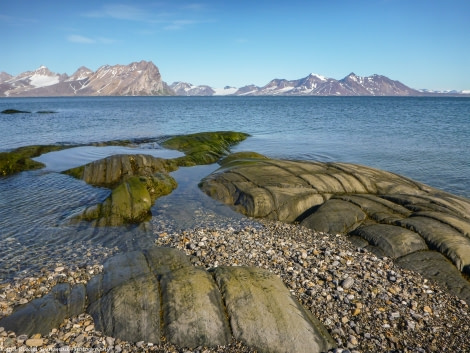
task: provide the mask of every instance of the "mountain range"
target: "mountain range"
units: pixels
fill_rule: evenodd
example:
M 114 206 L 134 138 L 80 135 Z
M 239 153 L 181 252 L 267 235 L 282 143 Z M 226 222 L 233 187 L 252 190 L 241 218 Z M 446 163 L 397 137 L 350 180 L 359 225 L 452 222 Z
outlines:
M 293 96 L 402 96 L 469 95 L 470 92 L 464 91 L 437 92 L 428 90 L 417 90 L 381 75 L 374 75 L 366 77 L 358 76 L 352 73 L 340 80 L 329 78 L 316 74 L 311 74 L 304 78 L 294 80 L 274 79 L 264 86 L 249 85 L 239 88 L 227 86 L 219 89 L 204 85 L 197 86 L 183 82 L 175 82 L 169 85 L 163 81 L 159 70 L 154 63 L 141 60 L 127 65 L 103 65 L 95 72 L 83 66 L 70 76 L 52 72 L 45 66 L 13 76 L 4 72 L 0 72 L 0 97 L 82 96 L 145 96 L 166 95 L 189 96 L 215 96 L 222 95 L 245 96 L 270 96 L 274 95 Z

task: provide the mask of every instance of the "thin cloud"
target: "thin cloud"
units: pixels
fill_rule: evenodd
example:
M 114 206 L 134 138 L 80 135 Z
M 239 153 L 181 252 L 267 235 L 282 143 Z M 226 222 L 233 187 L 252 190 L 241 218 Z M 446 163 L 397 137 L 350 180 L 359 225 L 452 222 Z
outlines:
M 80 35 L 69 35 L 67 38 L 68 41 L 73 43 L 84 44 L 93 44 L 97 43 L 106 44 L 111 44 L 117 42 L 116 40 L 108 38 L 102 37 L 93 38 L 87 37 Z
M 201 22 L 191 20 L 176 20 L 172 22 L 163 28 L 166 30 L 180 30 L 187 26 L 196 24 Z
M 140 8 L 134 6 L 118 4 L 114 4 L 112 5 L 104 5 L 101 9 L 94 11 L 86 13 L 85 16 L 95 18 L 109 18 L 121 20 L 140 21 L 150 21 L 149 13 Z
M 67 38 L 68 41 L 73 43 L 88 44 L 92 44 L 97 42 L 94 39 L 79 35 L 69 35 Z

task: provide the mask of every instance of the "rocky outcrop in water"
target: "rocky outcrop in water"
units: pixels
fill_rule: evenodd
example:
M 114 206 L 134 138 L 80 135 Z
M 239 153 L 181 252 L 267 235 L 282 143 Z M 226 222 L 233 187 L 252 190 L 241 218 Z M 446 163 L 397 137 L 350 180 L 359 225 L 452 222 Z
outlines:
M 172 192 L 178 184 L 168 173 L 175 170 L 180 166 L 190 166 L 214 163 L 229 152 L 231 146 L 245 139 L 248 135 L 243 133 L 227 131 L 217 131 L 170 137 L 161 142 L 163 146 L 184 152 L 185 156 L 167 160 L 146 155 L 115 155 L 63 172 L 95 186 L 107 187 L 113 189 L 111 195 L 102 203 L 89 207 L 74 219 L 91 221 L 100 226 L 116 226 L 128 223 L 139 223 L 149 219 L 151 215 L 150 210 L 156 199 Z
M 83 180 L 92 185 L 113 188 L 111 195 L 102 203 L 87 208 L 75 219 L 92 221 L 99 226 L 116 226 L 128 223 L 138 223 L 146 220 L 151 216 L 150 209 L 157 198 L 169 194 L 178 184 L 167 172 L 176 169 L 175 164 L 170 161 L 146 155 L 114 155 L 65 172 Z
M 313 315 L 302 307 L 294 298 L 278 277 L 265 270 L 251 267 L 221 267 L 208 271 L 191 265 L 189 258 L 179 250 L 168 248 L 153 248 L 144 252 L 137 251 L 118 255 L 106 261 L 103 272 L 93 278 L 86 286 L 88 304 L 86 311 L 92 315 L 96 328 L 108 336 L 133 342 L 142 341 L 159 344 L 165 340 L 182 347 L 189 347 L 226 345 L 234 338 L 262 352 L 321 352 L 333 347 L 334 342 L 326 330 Z M 57 327 L 65 317 L 78 314 L 83 311 L 85 300 L 83 284 L 74 287 L 60 283 L 49 294 L 18 308 L 12 315 L 0 320 L 0 326 L 20 334 L 48 333 L 53 327 Z
M 232 158 L 232 162 L 222 163 L 222 168 L 203 180 L 199 186 L 204 192 L 216 199 L 230 205 L 247 216 L 260 217 L 287 222 L 298 222 L 303 226 L 322 232 L 348 234 L 359 247 L 365 247 L 379 255 L 396 259 L 397 263 L 420 272 L 426 277 L 434 279 L 470 303 L 470 284 L 461 274 L 470 275 L 470 200 L 438 190 L 392 173 L 362 166 L 340 163 L 303 162 L 249 158 Z

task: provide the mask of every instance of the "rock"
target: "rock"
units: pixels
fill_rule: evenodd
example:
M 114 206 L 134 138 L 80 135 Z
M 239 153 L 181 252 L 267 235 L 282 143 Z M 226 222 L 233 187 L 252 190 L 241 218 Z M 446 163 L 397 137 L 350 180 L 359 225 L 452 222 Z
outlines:
M 115 187 L 124 181 L 134 176 L 150 177 L 157 173 L 166 173 L 177 169 L 176 164 L 170 160 L 166 160 L 161 158 L 157 158 L 149 155 L 135 154 L 137 155 L 124 154 L 126 155 L 115 155 L 99 160 L 90 163 L 85 165 L 65 171 L 64 173 L 83 180 L 89 184 L 96 186 L 101 186 L 111 188 Z
M 105 262 L 103 273 L 93 278 L 87 285 L 87 294 L 90 303 L 86 311 L 94 318 L 96 328 L 109 336 L 135 342 L 142 340 L 156 343 L 160 343 L 160 298 L 159 293 L 160 289 L 158 281 L 151 272 L 144 254 L 136 251 L 115 256 Z
M 234 339 L 244 341 L 247 345 L 264 352 L 288 352 L 293 350 L 301 352 L 318 352 L 325 351 L 334 346 L 334 342 L 320 322 L 295 299 L 277 276 L 265 270 L 249 267 L 220 267 L 209 272 L 202 268 L 193 266 L 185 252 L 172 248 L 154 248 L 143 251 L 137 251 L 119 254 L 106 261 L 102 272 L 91 279 L 86 288 L 89 306 L 85 309 L 93 318 L 94 324 L 88 319 L 80 325 L 69 325 L 73 330 L 62 337 L 62 342 L 70 338 L 76 344 L 84 343 L 94 330 L 100 331 L 101 341 L 111 345 L 117 343 L 114 348 L 117 352 L 120 341 L 135 342 L 136 346 L 142 348 L 166 342 L 193 349 L 200 347 L 217 347 L 229 345 Z M 66 293 L 64 284 L 56 286 L 50 294 L 25 306 L 29 310 L 18 310 L 0 321 L 5 328 L 27 334 L 32 332 L 49 333 L 51 326 L 43 323 L 52 323 L 51 317 L 58 299 L 66 302 L 70 309 L 66 314 L 77 315 L 83 312 L 85 300 L 83 284 L 81 288 L 81 296 Z M 82 329 L 79 335 L 72 337 L 75 326 Z M 64 318 L 54 321 L 54 327 L 59 327 Z M 33 336 L 37 343 L 42 338 Z
M 350 277 L 349 277 L 345 279 L 340 283 L 342 284 L 340 284 L 342 288 L 347 289 L 351 288 L 352 287 L 354 283 L 354 279 Z
M 251 217 L 265 218 L 286 222 L 299 222 L 303 226 L 321 232 L 347 234 L 358 247 L 372 251 L 380 257 L 405 258 L 402 262 L 435 280 L 462 298 L 470 298 L 469 281 L 461 276 L 436 275 L 423 265 L 409 265 L 412 260 L 420 261 L 420 255 L 408 257 L 412 254 L 419 254 L 429 248 L 437 250 L 453 263 L 459 271 L 470 275 L 470 200 L 444 192 L 395 174 L 363 166 L 343 163 L 328 163 L 300 161 L 273 160 L 255 156 L 248 158 L 234 155 L 216 171 L 201 181 L 200 188 L 208 195 L 231 206 L 239 212 Z
M 351 232 L 351 235 L 356 235 L 366 240 L 371 244 L 381 249 L 386 256 L 393 258 L 397 258 L 414 252 L 428 249 L 425 240 L 415 232 L 404 228 L 386 224 L 373 224 L 360 227 Z
M 161 279 L 162 300 L 165 326 L 165 335 L 170 342 L 183 347 L 187 346 L 191 347 L 204 346 L 225 345 L 230 342 L 231 336 L 229 325 L 223 307 L 222 298 L 217 286 L 212 277 L 206 270 L 192 267 L 184 267 L 166 274 Z
M 23 111 L 15 109 L 7 109 L 0 112 L 2 114 L 16 114 L 25 113 L 29 114 L 32 112 L 28 111 Z
M 43 339 L 39 338 L 34 338 L 26 340 L 25 344 L 29 347 L 39 347 L 43 345 Z
M 319 322 L 297 302 L 293 299 L 289 291 L 283 284 L 279 278 L 265 270 L 256 268 L 238 267 L 219 267 L 214 270 L 214 275 L 224 298 L 234 337 L 261 351 L 274 352 L 319 352 L 328 350 L 335 345 L 327 332 Z
M 470 282 L 466 281 L 459 270 L 443 255 L 436 251 L 422 251 L 418 252 L 412 253 L 397 259 L 396 262 L 401 267 L 421 273 L 427 278 L 434 280 L 449 291 L 469 303 L 470 303 Z
M 357 228 L 366 218 L 366 214 L 361 209 L 361 208 L 349 202 L 336 199 L 330 199 L 321 205 L 316 212 L 304 219 L 300 224 L 305 227 L 331 234 L 339 234 L 337 233 L 345 234 Z
M 246 139 L 249 135 L 241 132 L 223 131 L 219 131 L 215 132 L 205 132 L 171 137 L 161 142 L 162 146 L 170 149 L 174 149 L 185 153 L 185 156 L 176 159 L 176 163 L 180 166 L 189 166 L 215 163 L 222 157 L 229 154 L 229 148 L 234 145 Z
M 54 327 L 58 327 L 64 319 L 82 313 L 85 308 L 85 285 L 79 284 L 72 286 L 66 283 L 62 283 L 55 286 L 50 293 L 41 298 L 35 299 L 27 304 L 17 307 L 12 314 L 0 320 L 0 327 L 16 332 L 19 335 L 24 334 L 30 336 L 37 333 L 44 335 L 48 334 Z
M 175 180 L 167 174 L 160 173 L 149 177 L 131 177 L 114 189 L 109 197 L 101 204 L 89 207 L 81 214 L 75 218 L 79 220 L 95 221 L 96 225 L 103 226 L 116 226 L 129 223 L 139 223 L 150 218 L 151 214 L 150 209 L 157 198 L 169 194 L 177 185 Z

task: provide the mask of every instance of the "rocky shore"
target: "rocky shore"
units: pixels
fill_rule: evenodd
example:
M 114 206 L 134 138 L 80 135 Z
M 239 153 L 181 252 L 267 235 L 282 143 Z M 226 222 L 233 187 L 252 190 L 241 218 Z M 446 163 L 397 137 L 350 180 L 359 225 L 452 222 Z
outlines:
M 230 205 L 248 218 L 217 218 L 204 209 L 198 210 L 199 226 L 180 231 L 151 219 L 145 226 L 153 229 L 155 245 L 126 253 L 86 243 L 44 263 L 43 268 L 19 273 L 14 279 L 0 284 L 0 351 L 207 352 L 264 352 L 320 351 L 337 352 L 470 352 L 469 265 L 470 201 L 393 174 L 366 167 L 337 163 L 299 162 L 272 160 L 252 152 L 233 154 L 220 161 L 231 145 L 247 137 L 243 134 L 220 132 L 189 135 L 166 140 L 167 147 L 184 151 L 185 157 L 167 161 L 139 155 L 113 156 L 66 172 L 91 184 L 113 188 L 109 200 L 88 209 L 75 222 L 94 221 L 96 226 L 148 222 L 155 199 L 170 192 L 177 185 L 167 173 L 178 167 L 218 162 L 223 167 L 201 181 L 200 188 L 211 197 Z M 3 252 L 7 254 L 12 245 L 7 240 Z M 220 334 L 212 336 L 215 326 L 222 327 Z M 10 167 L 12 155 L 4 155 Z
M 193 264 L 209 269 L 225 265 L 234 266 L 254 266 L 263 268 L 279 276 L 295 297 L 323 323 L 339 346 L 332 352 L 461 352 L 470 350 L 470 310 L 466 302 L 444 291 L 418 274 L 399 268 L 388 258 L 379 258 L 366 250 L 358 248 L 351 244 L 345 236 L 319 233 L 297 225 L 266 221 L 262 227 L 256 222 L 241 229 L 228 225 L 219 229 L 200 228 L 189 231 L 157 234 L 156 245 L 182 249 L 190 256 Z M 120 352 L 154 351 L 159 352 L 250 352 L 255 351 L 242 343 L 233 341 L 228 345 L 215 348 L 199 347 L 191 350 L 166 343 L 160 345 L 144 342 L 127 342 L 104 335 L 95 329 L 93 320 L 90 315 L 82 314 L 64 321 L 58 329 L 53 329 L 48 335 L 22 336 L 0 329 L 0 348 L 12 350 L 68 348 L 71 352 L 77 347 Z M 79 283 L 88 281 L 91 276 L 102 269 L 98 264 L 78 270 L 70 270 L 65 266 L 58 266 L 54 272 L 40 274 L 2 285 L 0 295 L 3 315 L 8 314 L 13 304 L 26 302 L 51 288 L 58 282 Z

